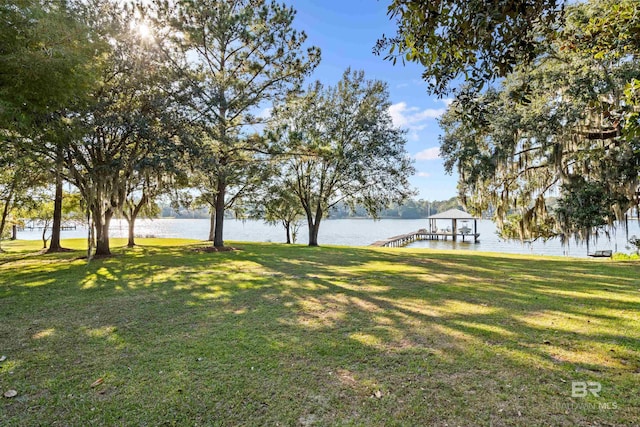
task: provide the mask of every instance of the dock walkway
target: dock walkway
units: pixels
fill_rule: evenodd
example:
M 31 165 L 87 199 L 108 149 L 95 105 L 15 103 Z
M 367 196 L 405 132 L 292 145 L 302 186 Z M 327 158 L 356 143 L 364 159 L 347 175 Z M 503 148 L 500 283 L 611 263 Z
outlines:
M 380 247 L 402 247 L 417 240 L 447 240 L 450 238 L 457 241 L 456 237 L 461 235 L 463 243 L 467 237 L 472 238 L 474 242 L 478 242 L 479 233 L 474 234 L 472 233 L 457 233 L 455 234 L 451 232 L 441 231 L 429 231 L 425 229 L 420 229 L 420 230 L 402 235 L 394 236 L 384 240 L 374 242 L 374 243 L 369 246 Z

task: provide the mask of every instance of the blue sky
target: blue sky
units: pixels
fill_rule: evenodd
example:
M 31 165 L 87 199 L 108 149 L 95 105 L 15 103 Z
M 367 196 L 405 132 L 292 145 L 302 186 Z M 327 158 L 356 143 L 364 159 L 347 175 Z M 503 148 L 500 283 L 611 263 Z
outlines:
M 374 78 L 387 82 L 392 103 L 391 112 L 395 124 L 407 130 L 407 150 L 415 160 L 416 175 L 410 181 L 419 192 L 417 198 L 432 200 L 444 200 L 456 195 L 456 175 L 445 175 L 442 160 L 438 158 L 438 137 L 441 132 L 436 119 L 444 110 L 448 101 L 426 94 L 426 84 L 421 77 L 421 68 L 413 64 L 402 65 L 399 61 L 396 66 L 371 52 L 381 34 L 394 35 L 394 25 L 387 16 L 388 0 L 285 0 L 297 10 L 295 28 L 306 31 L 308 44 L 320 47 L 323 59 L 312 77 L 326 84 L 336 84 L 347 67 L 357 70 L 364 70 L 367 78 Z

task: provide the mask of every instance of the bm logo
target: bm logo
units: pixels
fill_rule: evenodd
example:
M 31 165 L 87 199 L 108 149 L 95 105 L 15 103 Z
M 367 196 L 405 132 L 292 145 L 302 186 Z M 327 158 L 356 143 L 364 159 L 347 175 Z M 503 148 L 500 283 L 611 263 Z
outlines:
M 590 381 L 586 382 L 582 381 L 572 381 L 572 390 L 571 397 L 577 397 L 581 398 L 588 397 L 589 393 L 598 398 L 602 388 L 601 383 L 597 382 Z

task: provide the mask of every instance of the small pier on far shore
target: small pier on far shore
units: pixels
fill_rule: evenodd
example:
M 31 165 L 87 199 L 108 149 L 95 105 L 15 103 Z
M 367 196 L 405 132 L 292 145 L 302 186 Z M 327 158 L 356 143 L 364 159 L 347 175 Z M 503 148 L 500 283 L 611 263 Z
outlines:
M 452 209 L 445 212 L 433 215 L 428 218 L 429 222 L 429 229 L 423 229 L 405 234 L 391 237 L 384 240 L 374 242 L 371 246 L 380 247 L 402 247 L 415 241 L 422 240 L 448 240 L 457 241 L 460 239 L 464 242 L 468 240 L 478 244 L 480 235 L 477 231 L 477 219 L 468 213 L 457 209 Z M 442 220 L 451 221 L 451 225 L 441 229 L 438 228 L 438 221 Z M 466 224 L 473 220 L 473 229 Z M 459 227 L 457 221 L 461 221 L 463 225 Z
M 31 223 L 21 226 L 17 226 L 17 230 L 22 232 L 23 231 L 41 231 L 47 229 L 51 230 L 52 226 L 50 225 L 45 226 L 43 225 L 37 225 L 33 223 Z M 74 224 L 70 224 L 72 225 L 61 225 L 60 229 L 63 231 L 76 230 L 77 226 Z

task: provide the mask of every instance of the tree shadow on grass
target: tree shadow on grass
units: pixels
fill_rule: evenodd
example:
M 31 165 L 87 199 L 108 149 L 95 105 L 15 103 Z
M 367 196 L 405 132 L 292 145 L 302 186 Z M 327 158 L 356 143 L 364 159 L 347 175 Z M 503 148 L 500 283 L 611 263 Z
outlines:
M 15 305 L 21 312 L 2 320 L 0 342 L 17 362 L 14 368 L 23 387 L 34 389 L 25 402 L 4 403 L 9 417 L 19 417 L 26 407 L 43 406 L 53 419 L 89 422 L 96 404 L 116 422 L 180 423 L 199 418 L 203 423 L 240 424 L 250 421 L 259 424 L 382 424 L 394 419 L 399 424 L 468 424 L 533 425 L 540 419 L 553 420 L 552 424 L 584 424 L 588 420 L 621 424 L 632 409 L 640 404 L 632 386 L 638 367 L 638 323 L 630 313 L 639 306 L 632 266 L 595 266 L 587 261 L 530 261 L 498 256 L 489 257 L 344 248 L 313 248 L 242 244 L 243 251 L 213 254 L 194 253 L 186 248 L 137 248 L 117 257 L 92 262 L 60 264 L 40 273 L 36 266 L 9 273 L 15 280 L 0 305 Z M 552 409 L 570 401 L 572 379 L 601 381 L 610 399 L 625 402 L 624 412 L 604 412 L 588 407 L 569 412 Z M 104 395 L 87 387 L 98 376 L 105 377 Z M 82 396 L 83 401 L 58 399 L 69 394 Z M 3 369 L 0 380 L 3 384 L 9 376 Z M 49 390 L 49 396 L 38 397 L 41 390 Z

